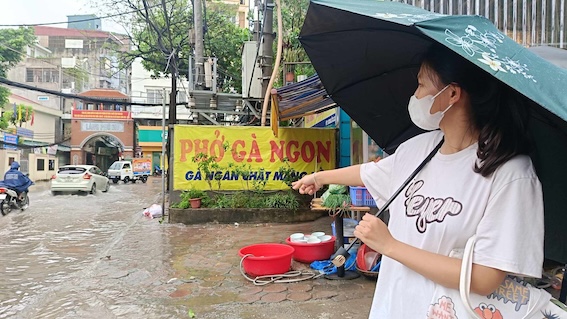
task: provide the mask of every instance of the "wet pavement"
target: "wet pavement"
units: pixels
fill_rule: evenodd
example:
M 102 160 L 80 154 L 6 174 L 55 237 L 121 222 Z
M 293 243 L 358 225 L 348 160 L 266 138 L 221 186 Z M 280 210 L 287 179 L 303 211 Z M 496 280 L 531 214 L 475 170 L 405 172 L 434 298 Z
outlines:
M 332 280 L 322 277 L 294 283 L 272 283 L 262 286 L 256 286 L 241 274 L 238 250 L 247 245 L 270 242 L 283 243 L 288 235 L 294 232 L 324 231 L 331 234 L 331 217 L 324 217 L 313 222 L 290 224 L 269 224 L 191 225 L 171 224 L 142 216 L 141 211 L 153 203 L 160 203 L 160 178 L 152 178 L 146 183 L 112 185 L 109 192 L 95 195 L 69 195 L 51 196 L 47 183 L 37 183 L 30 192 L 30 208 L 23 212 L 16 211 L 0 219 L 0 318 L 267 318 L 367 318 L 376 280 L 362 277 L 351 280 Z M 307 269 L 308 265 L 293 261 L 293 269 Z

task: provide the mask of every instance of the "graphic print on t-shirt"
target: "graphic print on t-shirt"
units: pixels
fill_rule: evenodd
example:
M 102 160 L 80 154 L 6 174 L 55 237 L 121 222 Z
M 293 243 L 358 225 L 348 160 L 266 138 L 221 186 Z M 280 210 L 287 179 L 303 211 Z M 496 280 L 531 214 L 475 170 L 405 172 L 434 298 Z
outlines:
M 406 189 L 405 195 L 406 199 L 404 204 L 406 208 L 406 216 L 411 217 L 417 217 L 416 224 L 417 229 L 420 233 L 424 233 L 427 229 L 428 224 L 435 222 L 442 223 L 447 216 L 457 216 L 462 210 L 462 204 L 451 197 L 443 198 L 434 198 L 416 194 L 424 185 L 424 180 L 417 180 Z
M 446 296 L 441 296 L 436 304 L 430 304 L 427 314 L 427 319 L 458 319 L 454 308 L 454 304 L 451 298 Z

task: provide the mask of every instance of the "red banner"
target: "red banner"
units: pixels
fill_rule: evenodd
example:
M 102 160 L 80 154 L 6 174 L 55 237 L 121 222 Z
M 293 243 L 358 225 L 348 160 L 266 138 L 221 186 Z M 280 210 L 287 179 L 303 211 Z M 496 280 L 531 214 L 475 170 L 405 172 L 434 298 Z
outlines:
M 126 120 L 131 119 L 131 112 L 127 111 L 122 111 L 100 110 L 72 110 L 72 118 L 77 119 L 107 119 L 122 120 Z

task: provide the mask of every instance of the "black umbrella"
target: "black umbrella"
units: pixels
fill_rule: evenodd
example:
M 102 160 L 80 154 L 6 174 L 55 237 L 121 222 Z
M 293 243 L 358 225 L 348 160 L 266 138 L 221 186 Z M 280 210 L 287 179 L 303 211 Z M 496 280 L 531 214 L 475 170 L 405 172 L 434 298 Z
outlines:
M 400 143 L 421 132 L 410 121 L 407 109 L 408 102 L 416 87 L 421 55 L 434 43 L 442 44 L 501 81 L 524 95 L 532 107 L 532 117 L 530 122 L 536 150 L 532 158 L 543 186 L 546 224 L 545 258 L 563 262 L 567 262 L 567 247 L 562 243 L 567 242 L 567 213 L 564 209 L 563 202 L 567 170 L 567 71 L 557 67 L 524 48 L 497 30 L 491 22 L 481 16 L 447 16 L 430 12 L 398 2 L 366 0 L 351 1 L 335 0 L 317 0 L 311 1 L 300 37 L 302 43 L 327 92 L 338 105 L 388 153 L 393 153 Z

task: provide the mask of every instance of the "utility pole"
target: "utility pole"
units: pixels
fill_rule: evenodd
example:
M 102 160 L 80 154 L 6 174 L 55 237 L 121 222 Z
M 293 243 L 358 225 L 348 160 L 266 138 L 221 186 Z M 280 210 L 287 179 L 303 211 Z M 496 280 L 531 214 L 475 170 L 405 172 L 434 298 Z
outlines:
M 262 96 L 265 96 L 266 92 L 273 70 L 273 43 L 274 39 L 273 26 L 273 11 L 274 7 L 273 0 L 265 0 L 264 10 L 263 17 L 264 30 L 262 35 L 263 37 L 263 48 L 262 65 L 261 63 L 262 71 Z
M 173 170 L 172 172 L 174 155 L 173 150 L 173 128 L 177 121 L 176 116 L 176 111 L 177 107 L 176 102 L 177 88 L 176 81 L 177 83 L 178 56 L 176 52 L 174 52 L 170 62 L 171 82 L 170 102 L 169 107 L 168 136 L 167 140 L 168 146 L 168 163 L 169 161 L 168 170 L 168 191 L 173 191 Z
M 253 11 L 254 24 L 253 29 L 253 40 L 255 41 L 259 41 L 261 37 L 260 38 L 259 32 L 260 34 L 260 29 L 259 12 L 260 0 L 255 0 L 255 3 Z M 259 42 L 258 45 L 260 45 Z
M 203 22 L 203 18 L 202 14 L 203 10 L 203 4 L 202 0 L 193 0 L 194 25 L 195 31 L 195 63 L 196 75 L 195 88 L 198 90 L 202 90 L 204 87 L 204 63 Z
M 165 124 L 166 118 L 165 114 L 166 110 L 166 99 L 165 101 L 166 93 L 166 88 L 163 88 L 162 95 L 162 148 L 160 162 L 161 171 L 162 193 L 162 216 L 165 217 L 165 199 L 166 195 L 165 168 L 166 153 Z

